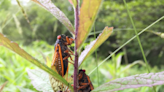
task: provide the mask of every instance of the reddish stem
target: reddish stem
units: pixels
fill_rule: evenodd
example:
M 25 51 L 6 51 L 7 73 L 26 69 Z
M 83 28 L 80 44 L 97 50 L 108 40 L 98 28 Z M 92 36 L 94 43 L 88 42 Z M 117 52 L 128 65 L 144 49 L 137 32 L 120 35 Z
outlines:
M 78 32 L 79 20 L 79 7 L 78 2 L 79 4 L 78 0 L 76 0 L 76 5 L 74 10 L 75 18 L 75 45 L 74 49 L 75 53 L 75 59 L 74 63 L 75 61 L 74 66 L 74 92 L 78 92 L 77 91 L 78 77 L 77 79 L 78 75 L 77 77 L 78 73 L 77 75 L 78 71 L 78 59 L 77 46 L 77 36 Z

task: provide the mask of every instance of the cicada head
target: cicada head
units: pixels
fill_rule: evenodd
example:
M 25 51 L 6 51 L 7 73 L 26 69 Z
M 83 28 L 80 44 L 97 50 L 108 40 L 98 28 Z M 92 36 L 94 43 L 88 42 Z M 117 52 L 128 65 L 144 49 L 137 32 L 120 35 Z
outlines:
M 71 43 L 75 40 L 73 38 L 63 35 L 58 35 L 57 38 L 60 42 L 62 42 L 67 45 L 73 44 Z
M 81 69 L 80 68 L 78 75 L 79 80 L 81 80 L 85 74 L 85 70 Z
M 78 87 L 78 92 L 89 92 L 94 89 L 94 88 L 90 79 L 88 75 L 86 75 L 85 70 L 81 69 L 80 68 L 78 75 L 78 79 L 79 85 L 78 83 L 79 89 Z

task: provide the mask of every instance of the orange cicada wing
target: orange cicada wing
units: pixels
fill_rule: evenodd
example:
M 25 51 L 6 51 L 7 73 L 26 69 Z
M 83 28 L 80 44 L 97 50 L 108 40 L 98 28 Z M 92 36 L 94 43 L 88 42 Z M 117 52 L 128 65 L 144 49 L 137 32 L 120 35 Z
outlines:
M 58 74 L 62 76 L 63 78 L 64 74 L 64 67 L 62 53 L 61 48 L 59 44 L 56 44 L 54 53 L 53 58 L 53 60 L 51 66 L 52 69 L 58 72 Z M 65 71 L 66 71 L 66 70 L 65 69 Z
M 57 38 L 54 48 L 54 52 L 53 59 L 51 67 L 52 69 L 57 71 L 58 73 L 59 74 L 63 77 L 67 72 L 68 74 L 68 61 L 69 63 L 68 58 L 70 57 L 72 59 L 70 55 L 71 51 L 67 46 L 68 45 L 72 44 L 73 40 L 73 39 L 67 36 L 63 35 L 59 35 Z

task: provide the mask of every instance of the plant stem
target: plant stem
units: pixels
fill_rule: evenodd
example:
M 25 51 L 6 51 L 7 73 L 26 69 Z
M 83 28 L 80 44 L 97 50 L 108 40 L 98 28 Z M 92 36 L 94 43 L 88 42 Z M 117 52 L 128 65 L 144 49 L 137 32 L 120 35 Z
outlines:
M 75 45 L 74 49 L 75 53 L 75 59 L 74 63 L 75 61 L 74 66 L 74 92 L 77 92 L 77 88 L 78 80 L 77 81 L 78 77 L 77 79 L 78 75 L 77 77 L 78 73 L 77 75 L 78 71 L 78 59 L 77 46 L 77 36 L 78 32 L 79 20 L 79 4 L 78 0 L 76 0 L 76 5 L 74 10 L 75 18 Z

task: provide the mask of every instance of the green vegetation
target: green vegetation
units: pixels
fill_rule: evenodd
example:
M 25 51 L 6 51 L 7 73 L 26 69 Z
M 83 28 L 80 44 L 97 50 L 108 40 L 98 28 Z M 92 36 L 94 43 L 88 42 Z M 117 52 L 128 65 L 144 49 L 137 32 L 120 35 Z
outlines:
M 103 4 L 97 17 L 94 28 L 96 32 L 95 33 L 101 33 L 105 25 L 111 26 L 115 27 L 111 37 L 96 50 L 98 54 L 93 54 L 87 58 L 83 64 L 79 67 L 86 70 L 87 75 L 88 73 L 95 88 L 99 86 L 97 81 L 99 80 L 99 85 L 101 85 L 112 80 L 129 76 L 139 74 L 147 73 L 147 69 L 140 50 L 137 39 L 133 40 L 116 53 L 109 59 L 98 68 L 99 79 L 97 80 L 97 71 L 91 72 L 97 66 L 96 61 L 100 64 L 107 56 L 113 52 L 128 40 L 135 36 L 132 24 L 130 20 L 125 6 L 122 0 L 104 0 Z M 2 0 L 0 3 L 0 32 L 6 35 L 9 39 L 18 43 L 20 47 L 21 47 L 31 55 L 36 58 L 45 63 L 45 57 L 49 58 L 51 62 L 54 47 L 53 46 L 56 40 L 57 35 L 64 34 L 69 36 L 71 35 L 69 32 L 54 16 L 44 9 L 31 2 L 26 3 L 20 2 L 26 12 L 27 16 L 31 23 L 28 23 L 21 11 L 20 7 L 16 4 L 9 0 Z M 0 47 L 0 85 L 8 81 L 7 85 L 4 89 L 4 92 L 19 92 L 19 90 L 25 88 L 30 90 L 37 91 L 32 85 L 26 70 L 29 69 L 34 69 L 39 68 L 29 62 L 18 55 L 1 46 Z M 150 72 L 159 72 L 163 71 L 164 49 L 164 42 L 163 38 L 155 34 L 155 32 L 163 32 L 164 28 L 163 26 L 164 22 L 163 19 L 140 35 L 139 36 L 144 51 L 149 64 Z M 154 1 L 150 0 L 127 0 L 127 4 L 135 25 L 136 29 L 138 33 L 142 30 L 161 17 L 164 16 L 164 9 L 163 0 Z M 65 14 L 72 23 L 74 22 L 74 16 L 73 9 L 69 2 L 65 0 L 52 0 L 57 7 L 65 13 Z M 153 88 L 147 87 L 140 87 L 142 88 L 130 89 L 122 90 L 117 92 L 154 92 Z M 89 37 L 83 45 L 82 50 L 95 38 L 93 29 Z M 163 85 L 157 86 L 156 87 L 157 92 L 163 92 Z M 69 71 L 69 76 L 73 75 L 73 65 L 70 64 Z M 98 36 L 98 34 L 95 35 Z
M 35 91 L 35 90 L 31 84 L 30 81 L 31 81 L 28 76 L 26 71 L 27 69 L 31 69 L 38 68 L 29 62 L 18 55 L 8 50 L 8 49 L 1 46 L 0 49 L 1 49 L 0 54 L 1 55 L 0 60 L 0 85 L 6 81 L 9 81 L 7 85 L 9 86 L 7 87 L 5 87 L 4 90 L 6 92 L 6 91 L 10 92 L 14 90 L 15 92 L 19 90 L 18 89 L 17 86 L 32 89 Z M 20 45 L 23 49 L 41 61 L 45 62 L 45 61 L 42 55 L 43 54 L 50 57 L 52 56 L 53 50 L 52 52 L 53 47 L 44 42 L 34 42 L 34 43 L 27 47 Z M 31 47 L 32 45 L 33 49 L 31 49 Z

